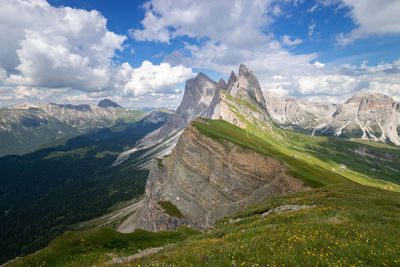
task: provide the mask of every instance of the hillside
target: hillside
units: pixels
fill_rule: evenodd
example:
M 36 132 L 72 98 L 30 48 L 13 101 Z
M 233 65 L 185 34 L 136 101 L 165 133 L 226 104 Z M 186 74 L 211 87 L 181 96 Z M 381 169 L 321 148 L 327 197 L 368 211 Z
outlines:
M 0 158 L 0 248 L 1 252 L 0 263 L 12 258 L 32 252 L 43 247 L 55 237 L 67 230 L 76 228 L 76 223 L 94 218 L 109 212 L 113 206 L 123 201 L 130 201 L 140 197 L 143 193 L 148 174 L 148 170 L 140 170 L 123 165 L 116 167 L 110 167 L 117 156 L 123 150 L 134 146 L 137 141 L 148 133 L 164 124 L 169 114 L 154 111 L 138 122 L 126 123 L 122 121 L 116 122 L 111 126 L 86 135 L 61 140 L 50 145 L 46 148 L 21 156 L 8 156 Z
M 259 204 L 230 218 L 226 218 L 218 222 L 207 232 L 169 248 L 159 253 L 129 262 L 134 266 L 149 266 L 153 265 L 168 266 L 316 266 L 397 266 L 400 262 L 398 251 L 400 247 L 398 241 L 400 237 L 400 198 L 398 193 L 357 185 L 347 185 L 326 186 L 312 191 L 294 194 L 270 200 Z
M 231 217 L 223 218 L 207 231 L 201 234 L 182 228 L 176 232 L 164 232 L 152 233 L 139 230 L 130 234 L 122 234 L 106 228 L 67 233 L 57 238 L 46 248 L 36 253 L 9 263 L 5 266 L 75 266 L 79 265 L 88 266 L 114 262 L 116 266 L 275 266 L 318 266 L 351 266 L 394 266 L 400 263 L 398 252 L 400 248 L 398 241 L 400 237 L 400 198 L 398 193 L 380 189 L 353 184 L 325 186 L 314 190 L 272 199 L 252 207 Z M 139 249 L 152 254 L 141 258 L 133 259 Z M 145 250 L 150 247 L 159 249 Z

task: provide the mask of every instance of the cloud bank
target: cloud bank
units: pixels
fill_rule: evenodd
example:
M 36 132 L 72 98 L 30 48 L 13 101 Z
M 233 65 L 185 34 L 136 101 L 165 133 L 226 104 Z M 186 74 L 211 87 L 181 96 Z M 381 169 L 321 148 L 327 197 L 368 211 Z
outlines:
M 191 68 L 180 66 L 172 66 L 166 63 L 156 66 L 146 60 L 138 69 L 132 68 L 129 63 L 117 64 L 113 60 L 117 53 L 125 48 L 123 44 L 127 37 L 113 33 L 107 29 L 107 20 L 97 10 L 89 11 L 65 7 L 53 7 L 44 0 L 0 0 L 0 80 L 4 85 L 1 93 L 8 95 L 1 97 L 17 100 L 23 96 L 30 101 L 39 100 L 43 101 L 56 96 L 56 88 L 64 98 L 71 98 L 71 92 L 75 89 L 93 96 L 97 92 L 119 90 L 126 96 L 132 96 L 150 94 L 155 92 L 168 94 L 174 92 L 176 84 L 193 75 Z M 130 53 L 135 53 L 133 48 Z
M 183 64 L 187 66 L 216 70 L 227 76 L 231 70 L 236 70 L 239 63 L 244 63 L 255 72 L 264 90 L 272 90 L 280 94 L 297 96 L 320 101 L 340 102 L 356 92 L 365 92 L 376 91 L 388 94 L 398 99 L 400 95 L 399 88 L 400 79 L 397 71 L 399 62 L 388 64 L 353 66 L 328 67 L 323 63 L 316 61 L 318 55 L 314 53 L 306 54 L 294 54 L 290 52 L 290 47 L 302 43 L 300 39 L 292 39 L 286 34 L 279 41 L 269 30 L 269 25 L 279 16 L 285 15 L 280 6 L 291 1 L 260 1 L 226 0 L 214 1 L 210 0 L 200 1 L 192 1 L 178 0 L 174 1 L 150 0 L 144 5 L 145 13 L 141 29 L 131 29 L 132 36 L 137 40 L 163 42 L 168 43 L 177 37 L 184 36 L 191 38 L 196 38 L 203 41 L 186 44 L 182 50 L 177 50 L 165 57 L 166 61 L 175 64 Z M 385 34 L 397 31 L 397 27 L 400 23 L 399 17 L 393 14 L 394 10 L 400 11 L 399 7 L 400 2 L 396 0 L 388 0 L 382 5 L 383 9 L 373 7 L 379 4 L 373 1 L 333 0 L 320 0 L 319 5 L 324 6 L 337 5 L 350 7 L 350 15 L 359 26 L 354 32 L 360 31 L 366 34 L 373 33 Z M 353 32 L 342 35 L 342 43 L 359 37 Z M 311 24 L 309 36 L 313 35 L 316 24 Z M 318 5 L 308 11 L 316 12 Z M 302 2 L 293 1 L 294 7 Z M 372 15 L 371 21 L 367 18 Z

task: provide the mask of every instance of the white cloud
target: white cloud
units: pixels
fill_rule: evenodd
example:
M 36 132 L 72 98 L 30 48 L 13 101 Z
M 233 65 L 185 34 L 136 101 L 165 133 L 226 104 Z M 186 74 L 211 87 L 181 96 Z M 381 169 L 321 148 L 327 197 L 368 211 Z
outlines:
M 172 66 L 168 63 L 162 63 L 159 65 L 154 65 L 148 61 L 144 61 L 139 68 L 130 70 L 129 80 L 124 87 L 124 94 L 128 96 L 131 95 L 136 96 L 154 93 L 177 94 L 176 87 L 176 83 L 181 83 L 194 76 L 191 68 L 187 68 L 180 65 L 178 66 Z M 125 64 L 124 68 L 128 69 L 131 67 Z
M 399 96 L 398 85 L 400 84 L 399 77 L 390 72 L 397 71 L 398 67 L 386 64 L 370 67 L 365 65 L 357 66 L 345 66 L 334 68 L 328 67 L 322 62 L 316 60 L 318 54 L 293 54 L 281 45 L 288 46 L 300 43 L 301 40 L 293 40 L 288 36 L 281 38 L 282 45 L 272 34 L 268 34 L 268 26 L 274 16 L 273 12 L 275 1 L 267 1 L 260 4 L 260 1 L 223 0 L 217 1 L 163 1 L 153 0 L 146 5 L 146 18 L 142 21 L 143 29 L 132 30 L 134 37 L 139 40 L 145 40 L 167 42 L 178 36 L 185 36 L 204 39 L 194 44 L 186 44 L 182 50 L 177 50 L 165 57 L 166 61 L 175 64 L 182 64 L 188 66 L 216 70 L 227 77 L 232 70 L 236 70 L 240 63 L 244 63 L 255 72 L 263 89 L 272 90 L 283 95 L 290 95 L 312 99 L 324 99 L 328 101 L 341 101 L 359 91 L 380 91 L 395 97 Z M 310 38 L 314 33 L 316 24 L 312 23 L 309 27 Z M 329 5 L 338 0 L 329 0 L 320 4 Z M 175 15 L 183 13 L 181 17 Z M 152 20 L 146 19 L 152 16 Z
M 316 27 L 316 24 L 314 23 L 310 25 L 309 24 L 308 31 L 308 35 L 310 39 L 312 36 L 313 36 L 315 27 Z
M 291 47 L 289 46 L 292 46 L 297 45 L 303 43 L 302 39 L 296 38 L 293 40 L 291 40 L 289 35 L 285 35 L 283 36 L 282 36 L 281 40 L 283 45 Z
M 365 38 L 372 35 L 377 35 L 396 34 L 400 33 L 400 1 L 396 0 L 387 0 L 383 1 L 369 0 L 365 0 L 361 1 L 357 0 L 342 0 L 342 4 L 343 4 L 350 8 L 349 13 L 354 22 L 358 27 L 353 30 L 349 33 L 342 33 L 337 36 L 337 40 L 340 45 L 345 46 L 356 41 L 354 40 Z
M 54 88 L 69 87 L 86 91 L 93 91 L 107 89 L 112 82 L 112 74 L 118 70 L 118 66 L 113 66 L 112 59 L 117 49 L 122 50 L 122 44 L 126 37 L 108 31 L 105 18 L 97 11 L 88 11 L 66 7 L 57 8 L 51 6 L 44 0 L 0 0 L 0 66 L 7 71 L 7 78 L 4 79 L 4 83 L 42 87 L 50 87 Z
M 318 4 L 315 4 L 315 5 L 311 7 L 311 8 L 307 10 L 308 13 L 312 13 L 318 8 Z
M 243 0 L 227 1 L 220 1 L 210 0 L 198 1 L 176 0 L 172 1 L 158 0 L 153 0 L 146 3 L 145 6 L 146 10 L 145 17 L 141 22 L 144 29 L 139 29 L 131 30 L 131 35 L 137 40 L 168 42 L 172 39 L 179 36 L 200 37 L 205 37 L 210 38 L 215 41 L 223 41 L 236 46 L 252 44 L 258 45 L 266 40 L 266 36 L 259 29 L 271 21 L 267 13 L 273 12 L 269 7 L 273 0 L 265 1 L 247 1 Z

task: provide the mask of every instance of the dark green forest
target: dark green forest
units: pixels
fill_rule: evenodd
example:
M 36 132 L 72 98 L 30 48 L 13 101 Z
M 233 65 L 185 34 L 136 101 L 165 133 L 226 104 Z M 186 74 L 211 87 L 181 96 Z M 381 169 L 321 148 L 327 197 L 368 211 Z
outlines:
M 47 245 L 51 240 L 65 231 L 73 229 L 74 224 L 102 215 L 109 211 L 111 207 L 120 202 L 136 198 L 143 194 L 148 174 L 148 170 L 140 170 L 123 166 L 111 167 L 118 154 L 126 149 L 134 146 L 136 142 L 148 133 L 161 126 L 166 121 L 168 114 L 163 119 L 156 122 L 146 120 L 130 123 L 121 122 L 107 128 L 85 135 L 62 140 L 35 152 L 21 156 L 8 156 L 0 158 L 0 263 L 4 262 L 15 257 L 31 253 Z

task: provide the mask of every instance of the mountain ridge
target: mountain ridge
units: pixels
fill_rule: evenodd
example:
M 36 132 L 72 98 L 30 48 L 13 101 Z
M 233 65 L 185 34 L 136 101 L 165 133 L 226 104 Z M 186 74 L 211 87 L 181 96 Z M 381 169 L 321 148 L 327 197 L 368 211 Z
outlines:
M 0 156 L 11 154 L 22 154 L 33 151 L 40 148 L 47 143 L 67 137 L 75 136 L 87 133 L 91 131 L 103 128 L 113 123 L 118 123 L 119 120 L 132 121 L 138 120 L 144 117 L 147 113 L 142 111 L 122 109 L 118 104 L 107 102 L 108 104 L 104 107 L 93 104 L 83 104 L 79 105 L 61 104 L 43 102 L 41 103 L 28 103 L 20 104 L 8 109 L 0 109 Z

